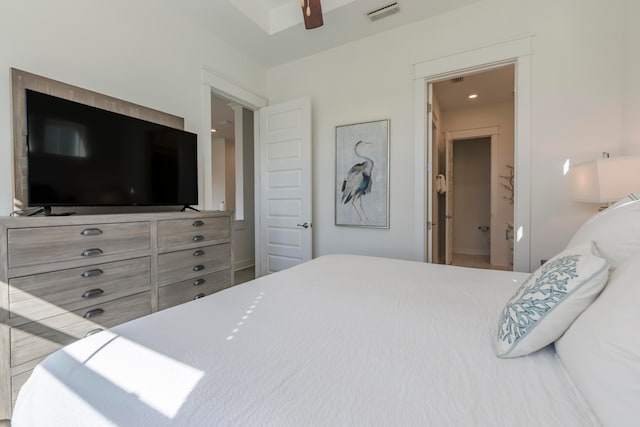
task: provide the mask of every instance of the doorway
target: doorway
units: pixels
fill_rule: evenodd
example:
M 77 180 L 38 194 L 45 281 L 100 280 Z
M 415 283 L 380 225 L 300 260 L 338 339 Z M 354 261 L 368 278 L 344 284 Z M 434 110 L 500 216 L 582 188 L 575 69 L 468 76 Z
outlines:
M 246 119 L 242 128 L 252 135 L 245 140 L 251 145 L 235 144 L 236 156 L 236 194 L 245 194 L 244 186 L 253 184 L 254 242 L 254 270 L 257 277 L 309 260 L 312 255 L 311 180 L 311 99 L 305 98 L 269 105 L 266 99 L 256 95 L 204 69 L 201 74 L 202 125 L 197 137 L 204 143 L 198 145 L 198 168 L 202 170 L 199 191 L 204 209 L 219 209 L 221 205 L 214 203 L 213 180 L 212 135 L 211 99 L 212 93 L 241 106 L 243 114 L 254 113 L 253 119 Z M 241 204 L 246 197 L 235 197 L 235 221 L 241 220 L 248 211 Z M 246 179 L 241 170 L 253 170 L 254 180 Z M 238 128 L 236 122 L 236 140 Z
M 527 35 L 522 37 L 498 42 L 473 49 L 441 56 L 414 64 L 415 136 L 414 142 L 415 160 L 415 229 L 423 232 L 417 233 L 414 242 L 414 253 L 417 260 L 433 262 L 435 252 L 432 238 L 434 217 L 432 216 L 435 197 L 432 196 L 435 164 L 432 147 L 435 142 L 432 136 L 431 122 L 435 112 L 435 107 L 432 103 L 432 93 L 431 86 L 435 83 L 462 73 L 480 72 L 510 64 L 515 65 L 515 118 L 514 141 L 513 186 L 514 190 L 513 207 L 514 214 L 513 229 L 513 271 L 530 272 L 532 267 L 530 256 L 531 250 L 531 167 L 532 85 L 532 44 L 533 36 Z
M 491 183 L 491 137 L 476 138 L 453 140 L 452 160 L 451 183 L 449 191 L 453 206 L 452 213 L 452 236 L 447 236 L 450 241 L 444 243 L 452 246 L 451 265 L 487 268 L 491 266 L 490 255 Z
M 503 66 L 470 74 L 456 75 L 429 85 L 433 119 L 438 118 L 438 130 L 433 127 L 432 136 L 433 179 L 430 191 L 433 196 L 432 209 L 432 232 L 433 262 L 482 268 L 512 270 L 512 243 L 507 240 L 506 231 L 514 219 L 514 195 L 512 181 L 509 189 L 507 179 L 513 171 L 515 148 L 515 65 L 508 64 Z
M 211 98 L 211 193 L 213 209 L 231 212 L 233 229 L 232 238 L 234 285 L 255 278 L 255 256 L 254 185 L 254 112 L 223 96 L 212 92 Z

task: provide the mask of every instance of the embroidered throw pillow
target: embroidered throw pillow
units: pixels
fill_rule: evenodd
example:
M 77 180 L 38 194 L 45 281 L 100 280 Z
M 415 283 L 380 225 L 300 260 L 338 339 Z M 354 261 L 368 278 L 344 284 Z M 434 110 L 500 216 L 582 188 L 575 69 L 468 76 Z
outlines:
M 607 281 L 609 264 L 604 258 L 600 257 L 594 243 L 568 249 L 555 256 L 531 274 L 506 304 L 499 319 L 498 339 L 496 353 L 500 357 L 505 358 L 516 357 L 529 354 L 551 343 L 561 336 L 578 316 L 583 311 L 595 300 Z

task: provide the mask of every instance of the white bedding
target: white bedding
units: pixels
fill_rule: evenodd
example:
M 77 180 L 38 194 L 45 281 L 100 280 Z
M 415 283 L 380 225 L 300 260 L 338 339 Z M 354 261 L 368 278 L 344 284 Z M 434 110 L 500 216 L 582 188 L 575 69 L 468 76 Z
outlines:
M 56 352 L 39 365 L 21 391 L 14 411 L 13 426 L 96 426 L 107 425 L 150 426 L 314 426 L 582 426 L 597 425 L 597 421 L 566 374 L 552 347 L 517 359 L 498 359 L 493 351 L 499 315 L 504 304 L 527 274 L 462 268 L 387 259 L 334 254 L 221 292 L 211 296 L 147 316 L 85 339 Z

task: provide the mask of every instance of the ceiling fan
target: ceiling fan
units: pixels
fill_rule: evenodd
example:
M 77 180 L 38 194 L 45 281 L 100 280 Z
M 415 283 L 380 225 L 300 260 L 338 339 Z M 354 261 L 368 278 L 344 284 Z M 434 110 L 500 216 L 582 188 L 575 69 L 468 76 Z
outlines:
M 323 25 L 323 18 L 322 13 L 321 4 L 320 0 L 301 0 L 301 5 L 305 26 L 306 29 L 312 29 L 317 28 Z

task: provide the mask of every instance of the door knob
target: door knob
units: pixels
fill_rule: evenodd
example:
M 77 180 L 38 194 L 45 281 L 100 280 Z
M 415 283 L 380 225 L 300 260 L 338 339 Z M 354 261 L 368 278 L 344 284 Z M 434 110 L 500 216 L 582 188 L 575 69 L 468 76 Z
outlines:
M 310 227 L 310 224 L 306 222 L 302 224 L 297 224 L 298 227 L 301 227 L 307 229 Z

